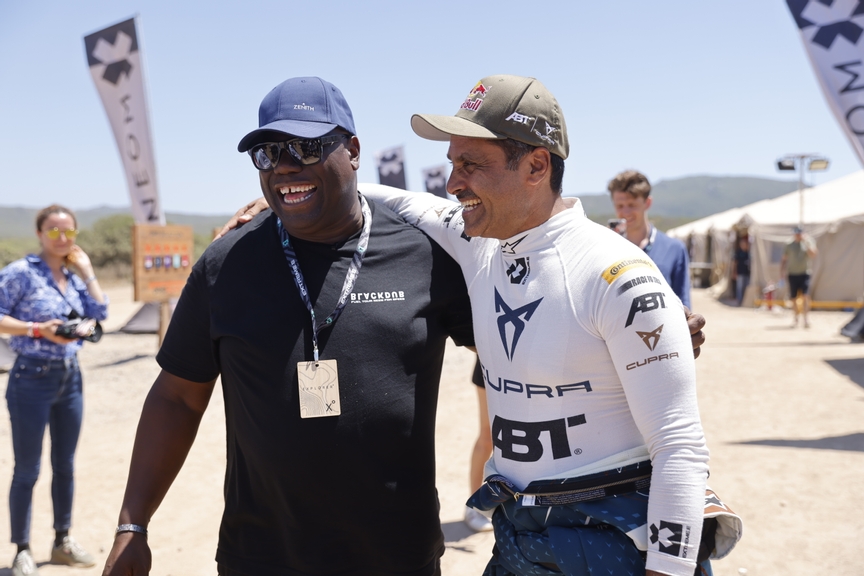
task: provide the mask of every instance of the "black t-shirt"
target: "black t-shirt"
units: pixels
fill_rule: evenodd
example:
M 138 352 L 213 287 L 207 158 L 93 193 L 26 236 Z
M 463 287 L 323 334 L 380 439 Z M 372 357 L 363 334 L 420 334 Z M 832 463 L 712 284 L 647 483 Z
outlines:
M 341 410 L 340 416 L 300 419 L 296 363 L 312 360 L 311 318 L 298 292 L 279 241 L 276 217 L 269 211 L 211 245 L 196 265 L 179 301 L 157 361 L 168 373 L 197 382 L 207 382 L 221 374 L 225 402 L 227 437 L 225 504 L 216 559 L 222 576 L 323 574 L 358 575 L 389 574 L 431 575 L 443 550 L 435 482 L 434 430 L 439 382 L 447 335 L 461 345 L 473 345 L 470 305 L 460 268 L 439 246 L 384 207 L 370 203 L 373 214 L 370 242 L 350 300 L 335 323 L 319 333 L 320 358 L 337 360 Z M 335 308 L 360 233 L 339 245 L 326 245 L 291 239 L 319 322 Z

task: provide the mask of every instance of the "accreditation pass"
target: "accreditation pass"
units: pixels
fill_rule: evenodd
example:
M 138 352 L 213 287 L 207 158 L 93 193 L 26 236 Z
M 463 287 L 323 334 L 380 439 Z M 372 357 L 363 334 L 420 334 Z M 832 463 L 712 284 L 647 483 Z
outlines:
M 301 418 L 312 418 L 341 415 L 337 365 L 335 359 L 298 362 L 298 386 Z

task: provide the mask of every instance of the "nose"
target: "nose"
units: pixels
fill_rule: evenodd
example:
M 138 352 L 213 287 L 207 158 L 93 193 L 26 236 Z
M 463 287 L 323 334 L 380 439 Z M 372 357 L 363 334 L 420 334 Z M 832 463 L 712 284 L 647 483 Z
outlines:
M 282 150 L 278 160 L 276 166 L 273 170 L 275 173 L 282 174 L 293 174 L 299 172 L 303 169 L 303 166 L 294 160 L 286 150 Z
M 451 172 L 447 182 L 446 188 L 448 193 L 454 196 L 465 189 L 464 181 L 456 174 L 456 170 L 451 170 Z

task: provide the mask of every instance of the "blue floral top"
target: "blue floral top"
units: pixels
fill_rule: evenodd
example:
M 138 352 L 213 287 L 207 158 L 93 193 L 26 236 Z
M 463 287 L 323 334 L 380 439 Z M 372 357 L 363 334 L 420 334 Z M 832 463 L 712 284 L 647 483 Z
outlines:
M 88 292 L 84 281 L 64 267 L 62 270 L 67 279 L 67 288 L 65 294 L 61 294 L 49 267 L 37 256 L 31 255 L 11 263 L 0 271 L 0 318 L 7 315 L 25 322 L 42 322 L 53 319 L 64 319 L 74 307 L 80 316 L 102 320 L 107 317 L 107 296 L 105 304 L 97 303 Z M 16 353 L 30 357 L 49 359 L 61 359 L 74 356 L 84 343 L 80 339 L 64 345 L 56 344 L 45 339 L 36 339 L 25 336 L 11 336 L 9 345 Z

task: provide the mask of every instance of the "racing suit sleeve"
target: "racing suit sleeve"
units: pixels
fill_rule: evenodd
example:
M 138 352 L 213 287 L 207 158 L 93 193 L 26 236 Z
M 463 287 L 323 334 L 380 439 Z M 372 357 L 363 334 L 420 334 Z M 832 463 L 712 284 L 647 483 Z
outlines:
M 414 192 L 377 184 L 361 184 L 357 187 L 363 195 L 372 200 L 383 204 L 404 218 L 406 222 L 420 229 L 436 242 L 455 260 L 461 265 L 467 261 L 466 256 L 482 243 L 465 236 L 461 204 L 426 193 Z
M 641 281 L 651 263 L 642 255 L 643 263 L 610 277 L 609 271 L 627 263 L 613 262 L 596 284 L 594 318 L 595 328 L 605 341 L 625 394 L 630 411 L 649 451 L 653 468 L 648 510 L 648 545 L 647 568 L 668 574 L 686 576 L 693 573 L 700 540 L 708 465 L 708 454 L 697 403 L 694 359 L 686 320 L 679 300 L 657 270 L 657 282 L 645 283 Z

